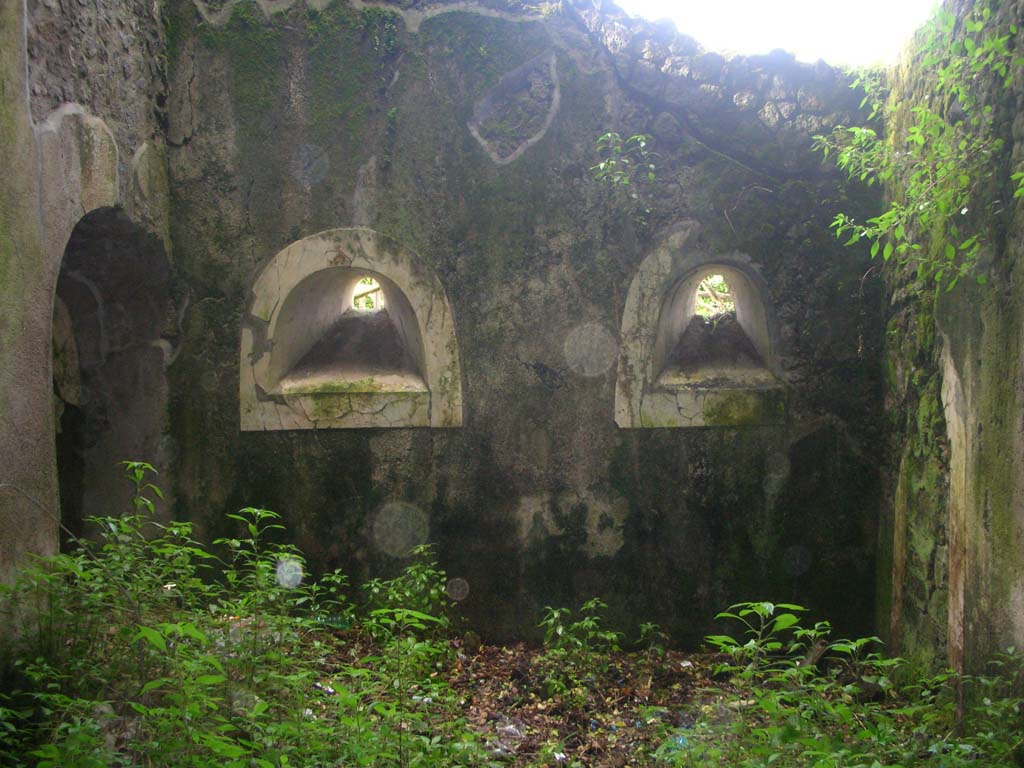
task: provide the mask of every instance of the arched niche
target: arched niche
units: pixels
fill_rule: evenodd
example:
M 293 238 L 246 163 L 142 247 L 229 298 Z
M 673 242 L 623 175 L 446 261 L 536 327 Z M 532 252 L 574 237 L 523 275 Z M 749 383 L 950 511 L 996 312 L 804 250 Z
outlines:
M 777 328 L 766 285 L 748 257 L 741 253 L 709 254 L 693 246 L 698 225 L 691 223 L 680 226 L 641 263 L 628 291 L 621 327 L 621 348 L 616 386 L 615 421 L 622 428 L 752 426 L 778 422 L 784 417 L 785 393 L 782 374 L 777 361 Z M 695 315 L 697 289 L 709 275 L 721 275 L 730 287 L 735 311 L 711 324 Z
M 57 469 L 62 525 L 74 535 L 82 535 L 85 518 L 131 511 L 132 488 L 124 479 L 122 460 L 137 460 L 159 463 L 167 403 L 166 364 L 167 336 L 176 334 L 170 291 L 170 266 L 161 240 L 132 221 L 120 208 L 106 207 L 87 214 L 73 228 L 62 257 L 53 300 L 52 331 L 52 370 Z
M 456 427 L 462 424 L 461 373 L 454 327 L 447 297 L 436 275 L 418 257 L 367 228 L 331 229 L 293 243 L 273 258 L 254 283 L 251 307 L 243 323 L 240 356 L 240 418 L 243 431 L 330 428 L 403 427 Z M 366 278 L 379 288 L 379 300 L 372 311 L 357 310 L 353 302 Z

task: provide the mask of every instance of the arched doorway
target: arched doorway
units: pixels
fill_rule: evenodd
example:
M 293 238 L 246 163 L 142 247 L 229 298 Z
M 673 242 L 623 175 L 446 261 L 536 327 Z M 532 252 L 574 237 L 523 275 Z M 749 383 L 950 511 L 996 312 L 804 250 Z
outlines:
M 119 462 L 128 459 L 158 463 L 166 409 L 165 351 L 177 331 L 170 295 L 169 265 L 162 243 L 116 208 L 102 208 L 85 215 L 73 229 L 63 255 L 54 298 L 53 321 L 53 373 L 57 466 L 62 524 L 75 537 L 84 532 L 87 517 L 120 514 L 131 506 L 131 489 L 124 480 Z M 66 545 L 69 535 L 64 531 L 61 542 Z

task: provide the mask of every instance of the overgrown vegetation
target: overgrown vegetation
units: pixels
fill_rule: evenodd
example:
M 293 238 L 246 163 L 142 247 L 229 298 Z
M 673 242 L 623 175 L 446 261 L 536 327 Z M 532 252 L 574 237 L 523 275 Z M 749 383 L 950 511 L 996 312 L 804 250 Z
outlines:
M 543 648 L 481 646 L 470 632 L 461 639 L 454 633 L 443 573 L 428 547 L 419 548 L 398 578 L 370 580 L 355 601 L 341 572 L 307 580 L 301 553 L 282 543 L 278 515 L 251 507 L 231 516 L 239 532 L 208 549 L 193 539 L 189 524 L 157 522 L 153 514 L 158 493 L 146 464 L 127 463 L 137 500 L 131 515 L 94 520 L 101 535 L 68 554 L 40 559 L 1 593 L 8 624 L 20 629 L 4 646 L 7 678 L 0 694 L 0 764 L 15 766 L 425 766 L 654 766 L 1009 766 L 1022 764 L 1021 661 L 1012 651 L 996 660 L 991 676 L 914 676 L 900 660 L 879 656 L 877 639 L 835 640 L 825 621 L 804 626 L 801 606 L 760 602 L 739 603 L 716 617 L 740 632 L 709 636 L 712 654 L 687 655 L 672 650 L 656 625 L 644 623 L 634 650 L 623 652 L 624 635 L 608 626 L 605 603 L 592 598 L 575 611 L 549 606 L 539 622 L 545 637 Z
M 608 186 L 621 203 L 631 210 L 640 222 L 645 222 L 652 210 L 641 194 L 642 186 L 656 181 L 656 155 L 651 148 L 652 136 L 645 134 L 637 134 L 624 138 L 619 132 L 609 132 L 599 136 L 594 145 L 600 161 L 590 169 L 596 181 Z
M 445 579 L 426 549 L 415 552 L 413 566 L 398 580 L 370 583 L 368 608 L 358 616 L 345 596 L 346 578 L 340 573 L 327 574 L 314 583 L 303 579 L 304 558 L 291 546 L 273 542 L 281 529 L 276 513 L 251 507 L 231 516 L 238 523 L 239 537 L 217 540 L 217 554 L 194 541 L 188 523 L 159 524 L 152 515 L 157 488 L 146 480 L 150 466 L 131 462 L 127 468 L 137 490 L 134 514 L 95 520 L 101 536 L 70 553 L 40 560 L 2 593 L 8 626 L 21 627 L 6 650 L 9 678 L 0 702 L 0 764 L 50 767 L 141 765 L 193 766 L 474 765 L 484 762 L 481 744 L 454 713 L 452 696 L 435 669 L 450 660 L 452 649 L 433 629 L 445 626 L 444 607 L 436 599 Z M 413 606 L 431 606 L 431 616 Z
M 381 308 L 383 304 L 382 299 L 383 293 L 379 284 L 372 277 L 366 276 L 358 281 L 352 302 L 355 309 L 362 311 L 370 311 Z
M 989 8 L 979 4 L 960 22 L 952 12 L 940 11 L 925 31 L 919 45 L 920 71 L 932 73 L 931 96 L 912 108 L 912 122 L 904 131 L 893 124 L 893 110 L 882 72 L 864 72 L 852 85 L 865 91 L 861 106 L 870 108 L 868 127 L 836 127 L 830 135 L 815 137 L 815 145 L 853 180 L 885 186 L 891 200 L 881 214 L 862 222 L 844 213 L 837 214 L 832 226 L 849 246 L 862 241 L 871 243 L 871 255 L 910 268 L 919 287 L 935 282 L 950 290 L 965 276 L 972 275 L 982 284 L 987 277 L 976 269 L 979 257 L 988 244 L 983 229 L 977 226 L 978 214 L 994 215 L 1004 204 L 991 189 L 999 186 L 998 171 L 1005 163 L 1004 138 L 998 134 L 997 95 L 987 93 L 982 86 L 990 81 L 999 92 L 1018 80 L 1023 62 L 1012 47 L 1019 30 L 1014 24 L 997 25 Z M 1024 171 L 1012 174 L 1016 197 L 1024 196 Z M 883 125 L 890 133 L 882 136 Z

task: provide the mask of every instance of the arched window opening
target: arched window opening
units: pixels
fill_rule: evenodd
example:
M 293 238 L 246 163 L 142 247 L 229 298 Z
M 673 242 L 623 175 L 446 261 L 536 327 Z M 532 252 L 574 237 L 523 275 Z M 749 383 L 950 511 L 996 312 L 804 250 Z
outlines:
M 367 276 L 359 280 L 356 291 L 353 297 L 353 308 L 363 312 L 369 312 L 383 309 L 383 291 L 379 283 L 373 277 Z
M 695 298 L 695 314 L 713 323 L 716 319 L 731 315 L 735 317 L 735 305 L 730 288 L 723 275 L 719 274 L 710 274 L 699 282 Z
M 422 343 L 414 312 L 403 292 L 389 278 L 343 267 L 336 267 L 318 271 L 298 284 L 286 299 L 277 322 L 271 359 L 271 393 L 282 395 L 392 391 L 425 392 Z
M 701 250 L 694 237 L 701 229 L 697 222 L 685 221 L 676 226 L 639 266 L 631 282 L 623 310 L 615 394 L 615 422 L 628 429 L 762 426 L 782 423 L 785 418 L 787 394 L 779 350 L 777 325 L 764 280 L 748 256 L 735 252 L 713 257 Z
M 115 514 L 131 508 L 131 487 L 124 481 L 121 460 L 141 460 L 157 463 L 166 407 L 166 384 L 163 334 L 173 327 L 169 288 L 169 270 L 162 244 L 116 209 L 100 209 L 82 218 L 73 231 L 64 252 L 56 287 L 52 324 L 52 365 L 58 480 L 62 526 L 75 536 L 82 535 L 87 517 Z M 62 533 L 65 547 L 69 535 Z
M 777 383 L 767 364 L 770 355 L 764 305 L 757 289 L 742 271 L 725 265 L 707 265 L 681 279 L 669 293 L 661 309 L 655 346 L 655 377 L 657 385 L 668 388 L 692 386 L 769 386 Z

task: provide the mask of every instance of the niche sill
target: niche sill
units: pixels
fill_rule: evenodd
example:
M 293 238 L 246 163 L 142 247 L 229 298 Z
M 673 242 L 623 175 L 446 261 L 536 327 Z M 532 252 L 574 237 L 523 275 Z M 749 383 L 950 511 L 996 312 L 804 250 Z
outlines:
M 654 389 L 672 391 L 695 389 L 753 389 L 757 390 L 778 388 L 784 385 L 769 371 L 763 367 L 729 363 L 718 363 L 694 367 L 685 367 L 673 366 L 667 369 L 656 379 Z
M 784 383 L 763 367 L 721 363 L 686 369 L 674 366 L 663 372 L 642 396 L 640 411 L 640 428 L 718 427 L 723 428 L 756 427 L 782 424 L 785 420 L 787 393 Z
M 415 372 L 378 369 L 371 366 L 356 366 L 349 364 L 327 364 L 299 369 L 286 375 L 272 394 L 281 399 L 283 407 L 296 416 L 292 419 L 280 410 L 283 428 L 330 428 L 417 427 L 430 426 L 431 393 L 423 379 Z
M 429 389 L 421 376 L 413 372 L 382 369 L 370 366 L 334 365 L 329 364 L 290 372 L 280 382 L 274 393 L 285 396 L 296 395 L 351 394 L 410 393 L 429 393 Z

